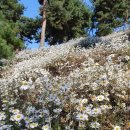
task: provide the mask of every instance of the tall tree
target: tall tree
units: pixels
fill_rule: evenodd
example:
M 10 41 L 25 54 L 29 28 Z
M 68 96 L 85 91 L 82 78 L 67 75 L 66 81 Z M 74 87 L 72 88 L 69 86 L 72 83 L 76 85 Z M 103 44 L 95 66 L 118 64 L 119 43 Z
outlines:
M 46 9 L 43 8 L 42 13 L 43 18 L 44 16 L 43 23 L 46 24 L 44 23 L 47 19 L 46 31 L 46 35 L 45 39 L 45 40 L 49 42 L 50 45 L 59 44 L 67 41 L 73 38 L 81 37 L 86 35 L 85 29 L 87 29 L 88 28 L 90 24 L 91 14 L 89 10 L 84 4 L 81 0 L 49 0 L 49 5 L 48 7 L 46 3 L 45 5 Z M 44 4 L 42 0 L 39 0 L 39 3 Z M 44 29 L 45 29 L 44 25 L 43 28 Z M 41 36 L 45 36 L 45 35 L 41 35 Z
M 19 4 L 17 0 L 0 0 L 0 58 L 6 58 L 11 56 L 12 54 L 13 56 L 14 51 L 22 49 L 24 47 L 24 43 L 20 39 L 19 34 L 19 30 L 18 21 L 23 13 L 24 7 L 23 5 Z
M 117 27 L 124 25 L 122 24 L 128 22 L 129 18 L 130 2 L 129 0 L 110 0 L 112 1 L 108 0 L 91 0 L 94 6 L 94 10 L 92 19 L 93 25 L 92 23 L 92 28 L 96 28 L 97 29 L 96 34 L 99 36 L 103 36 L 108 34 L 114 31 L 112 30 Z
M 41 13 L 42 11 L 41 15 L 42 13 L 42 23 L 41 36 L 40 43 L 40 47 L 43 47 L 44 46 L 45 38 L 46 22 L 46 10 L 47 2 L 49 1 L 45 0 L 38 0 L 39 2 L 42 6 Z
M 0 59 L 3 58 L 7 58 L 13 55 L 14 53 L 14 51 L 22 49 L 24 46 L 23 42 L 19 38 L 17 35 L 18 30 L 18 26 L 12 22 L 10 22 L 4 17 L 2 13 L 0 13 Z
M 6 58 L 10 56 L 17 50 L 17 51 L 22 49 L 26 46 L 24 46 L 24 41 L 30 41 L 35 38 L 35 40 L 38 36 L 38 34 L 40 27 L 40 22 L 39 18 L 34 19 L 25 17 L 23 15 L 24 9 L 25 9 L 23 5 L 19 3 L 19 0 L 0 0 L 0 36 L 0 58 Z

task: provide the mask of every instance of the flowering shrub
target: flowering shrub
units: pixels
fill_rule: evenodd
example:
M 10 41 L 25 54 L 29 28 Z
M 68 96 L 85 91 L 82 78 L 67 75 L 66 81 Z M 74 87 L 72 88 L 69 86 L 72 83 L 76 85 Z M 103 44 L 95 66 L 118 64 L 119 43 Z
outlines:
M 0 87 L 0 130 L 74 130 L 90 130 L 94 129 L 105 130 L 126 130 L 130 128 L 129 115 L 130 106 L 129 105 L 130 79 L 130 72 L 129 68 L 130 56 L 130 51 L 129 42 L 124 34 L 118 35 L 110 36 L 101 38 L 98 43 L 95 43 L 96 46 L 88 49 L 80 46 L 81 41 L 87 44 L 90 39 L 81 38 L 74 41 L 72 40 L 68 43 L 62 45 L 50 47 L 49 49 L 42 49 L 34 51 L 23 51 L 16 55 L 16 56 L 10 65 L 3 67 L 1 72 Z

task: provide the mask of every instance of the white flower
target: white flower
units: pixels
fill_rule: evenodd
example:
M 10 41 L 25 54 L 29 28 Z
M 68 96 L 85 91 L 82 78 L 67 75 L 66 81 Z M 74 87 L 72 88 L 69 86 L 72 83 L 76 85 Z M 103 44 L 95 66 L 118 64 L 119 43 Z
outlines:
M 29 85 L 22 85 L 20 88 L 20 90 L 25 90 L 29 89 Z
M 91 108 L 87 107 L 85 111 L 83 111 L 89 115 L 92 115 L 92 112 Z
M 109 108 L 108 107 L 107 105 L 102 105 L 100 106 L 101 110 L 105 110 Z
M 79 123 L 79 128 L 85 128 L 86 127 L 86 123 L 81 121 Z
M 122 108 L 126 108 L 126 104 L 124 103 L 122 103 L 121 106 Z
M 92 110 L 92 115 L 96 115 L 101 114 L 101 109 L 99 108 L 95 108 L 93 109 Z
M 17 115 L 13 115 L 13 118 L 14 120 L 19 122 L 20 121 L 24 118 L 23 114 L 15 114 Z
M 109 83 L 110 82 L 106 79 L 101 79 L 99 82 L 100 85 L 107 86 Z
M 0 112 L 0 121 L 5 120 L 6 116 L 4 112 Z
M 82 121 L 88 120 L 88 115 L 86 114 L 78 114 L 76 117 L 77 120 Z
M 29 127 L 30 125 L 30 128 L 36 128 L 38 125 L 38 123 L 30 123 Z
M 115 125 L 114 130 L 121 130 L 121 127 L 120 126 L 116 126 Z
M 11 121 L 14 121 L 14 116 L 13 114 L 10 118 Z
M 43 111 L 44 114 L 49 115 L 49 110 L 45 109 Z
M 89 104 L 88 107 L 85 108 L 92 108 L 94 106 L 91 104 Z
M 100 95 L 96 97 L 96 100 L 101 101 L 102 101 L 106 98 L 102 95 Z
M 24 120 L 26 124 L 29 124 L 32 120 L 31 121 L 29 117 L 25 117 Z
M 16 100 L 11 101 L 9 103 L 11 104 L 9 105 L 13 105 L 17 103 Z
M 86 99 L 82 99 L 81 102 L 83 104 L 87 103 L 89 101 Z
M 91 84 L 91 88 L 94 90 L 97 90 L 99 88 L 97 82 L 96 84 L 95 82 Z
M 0 130 L 11 130 L 12 125 L 2 125 L 1 127 L 0 125 Z
M 61 102 L 59 98 L 56 98 L 54 102 L 55 104 L 59 106 L 60 104 L 61 106 Z
M 34 106 L 28 106 L 27 108 L 27 112 L 30 113 L 34 113 L 36 109 L 35 108 Z
M 42 130 L 50 130 L 48 123 L 46 126 L 45 124 L 42 128 Z
M 90 95 L 91 100 L 94 101 L 96 100 L 96 96 L 94 95 Z
M 124 58 L 128 61 L 130 58 L 127 54 Z
M 109 101 L 111 100 L 107 97 L 105 97 L 106 102 L 107 101 Z
M 57 108 L 53 110 L 53 112 L 58 113 L 59 113 L 63 110 L 59 108 Z
M 84 113 L 89 114 L 87 115 L 92 115 L 92 108 L 90 107 L 86 107 L 86 110 L 85 108 Z
M 14 114 L 17 114 L 21 112 L 17 109 L 14 109 L 10 111 Z
M 91 128 L 99 128 L 100 126 L 101 125 L 97 122 L 92 122 L 90 125 Z

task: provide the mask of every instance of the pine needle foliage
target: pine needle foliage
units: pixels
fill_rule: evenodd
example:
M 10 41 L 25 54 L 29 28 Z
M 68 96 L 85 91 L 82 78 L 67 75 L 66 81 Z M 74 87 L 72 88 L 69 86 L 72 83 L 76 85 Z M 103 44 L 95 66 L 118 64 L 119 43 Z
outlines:
M 85 28 L 87 29 L 90 26 L 91 14 L 89 10 L 83 3 L 81 0 L 49 0 L 49 3 L 46 9 L 47 15 L 46 13 L 47 21 L 46 37 L 46 41 L 48 41 L 50 45 L 59 44 L 60 44 L 69 40 L 73 38 L 77 38 L 86 35 Z M 40 3 L 42 3 L 41 0 Z M 44 7 L 43 9 L 45 9 Z
M 41 21 L 37 18 L 35 19 L 29 18 L 22 16 L 25 8 L 24 7 L 20 2 L 19 4 L 19 0 L 0 0 L 0 59 L 3 58 L 8 58 L 12 56 L 13 56 L 14 53 L 19 51 L 26 47 L 25 46 L 24 42 L 26 41 L 30 41 L 29 42 L 34 39 L 34 36 L 37 37 L 37 32 L 39 28 L 40 23 L 39 22 Z M 39 24 L 37 24 L 38 22 Z
M 98 36 L 102 36 L 107 35 L 113 32 L 114 29 L 123 25 L 124 24 L 125 24 L 129 22 L 130 14 L 130 1 L 128 0 L 110 0 L 112 1 L 108 0 L 91 0 L 94 6 L 93 16 L 92 19 L 92 24 L 93 22 L 92 28 L 96 28 L 97 29 L 96 34 Z
M 4 18 L 4 17 L 0 12 L 0 59 L 3 58 L 7 58 L 13 56 L 14 52 L 17 50 L 19 50 L 24 47 L 22 40 L 21 41 L 17 35 L 18 29 L 18 28 L 17 24 L 13 23 L 14 22 L 9 22 L 8 20 Z
M 7 58 L 13 56 L 14 52 L 20 50 L 24 47 L 24 45 L 22 41 L 19 36 L 19 30 L 18 21 L 23 13 L 23 9 L 24 9 L 23 5 L 19 4 L 18 1 L 19 0 L 1 0 L 0 3 L 0 59 L 3 58 Z

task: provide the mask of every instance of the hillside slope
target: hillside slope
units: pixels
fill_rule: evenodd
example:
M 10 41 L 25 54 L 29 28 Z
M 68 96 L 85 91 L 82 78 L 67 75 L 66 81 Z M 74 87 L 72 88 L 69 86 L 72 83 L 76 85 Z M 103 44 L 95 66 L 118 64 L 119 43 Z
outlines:
M 2 108 L 6 106 L 4 100 L 7 100 L 9 109 L 18 109 L 26 118 L 30 118 L 31 113 L 30 108 L 31 107 L 35 108 L 33 112 L 39 117 L 36 118 L 35 116 L 31 116 L 31 121 L 27 123 L 27 125 L 22 127 L 25 128 L 25 127 L 29 129 L 32 122 L 37 122 L 39 126 L 37 126 L 40 130 L 42 125 L 49 124 L 48 127 L 52 127 L 52 130 L 71 130 L 77 130 L 81 127 L 85 127 L 87 129 L 96 128 L 100 128 L 104 130 L 108 130 L 114 128 L 117 124 L 125 130 L 130 127 L 128 124 L 129 122 L 129 118 L 128 114 L 129 110 L 129 105 L 130 79 L 130 44 L 126 35 L 122 32 L 118 33 L 115 33 L 105 37 L 97 38 L 83 38 L 72 40 L 67 43 L 60 45 L 53 46 L 49 48 L 44 49 L 44 48 L 33 51 L 29 50 L 25 50 L 18 53 L 8 66 L 3 67 L 1 72 L 0 85 L 0 91 L 1 95 L 0 100 L 1 105 L 2 113 L 5 109 Z M 40 112 L 41 117 L 36 114 Z M 41 118 L 44 119 L 42 123 L 40 121 Z M 47 123 L 49 117 L 52 118 Z M 4 124 L 0 126 L 3 129 Z M 20 130 L 21 126 L 17 126 Z M 23 120 L 26 122 L 25 117 Z M 113 113 L 112 115 L 109 113 Z

